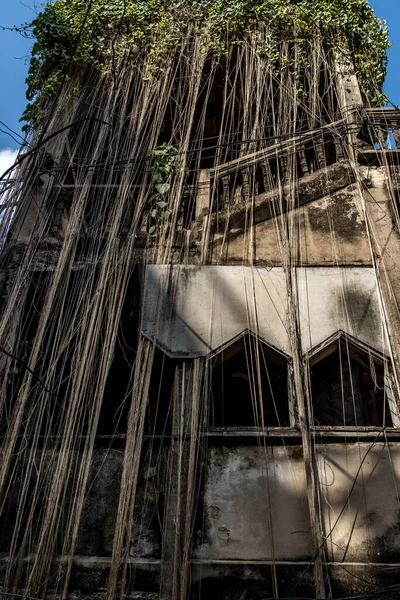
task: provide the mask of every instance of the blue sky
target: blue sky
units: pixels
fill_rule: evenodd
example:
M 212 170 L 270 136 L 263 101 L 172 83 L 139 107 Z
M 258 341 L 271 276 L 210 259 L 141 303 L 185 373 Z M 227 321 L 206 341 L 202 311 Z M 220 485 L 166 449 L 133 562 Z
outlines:
M 374 10 L 378 17 L 386 20 L 389 27 L 390 38 L 392 45 L 389 51 L 389 68 L 385 86 L 385 90 L 390 101 L 400 106 L 400 80 L 399 76 L 400 60 L 400 33 L 399 28 L 400 6 L 400 0 L 369 0 L 370 4 Z
M 28 66 L 27 59 L 33 41 L 25 39 L 15 32 L 5 31 L 0 31 L 0 79 L 1 83 L 0 106 L 0 120 L 20 134 L 21 125 L 18 121 L 26 105 L 25 94 L 25 79 Z M 390 61 L 386 89 L 389 99 L 394 103 L 400 105 L 400 85 L 399 80 L 400 52 L 400 32 L 398 27 L 400 12 L 400 0 L 369 0 L 378 17 L 386 19 L 390 29 L 390 35 L 393 45 L 389 54 Z M 41 0 L 2 0 L 2 6 L 0 12 L 0 25 L 8 27 L 32 20 L 41 5 Z M 7 148 L 13 150 L 18 147 L 18 142 L 2 131 L 0 131 L 0 174 L 3 170 L 4 160 L 9 161 L 11 153 L 4 154 L 3 150 Z M 0 124 L 0 130 L 6 130 L 4 126 Z

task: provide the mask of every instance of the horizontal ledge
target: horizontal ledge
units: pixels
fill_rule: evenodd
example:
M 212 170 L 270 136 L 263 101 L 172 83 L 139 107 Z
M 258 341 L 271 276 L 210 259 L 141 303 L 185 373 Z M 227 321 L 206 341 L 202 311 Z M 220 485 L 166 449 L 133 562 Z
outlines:
M 200 435 L 204 437 L 301 437 L 301 434 L 299 430 L 294 428 L 289 428 L 271 427 L 264 431 L 260 431 L 255 429 L 234 428 L 218 429 L 212 429 L 208 431 L 201 432 Z
M 343 119 L 338 121 L 327 124 L 315 130 L 306 131 L 293 135 L 283 136 L 279 142 L 272 143 L 258 150 L 253 151 L 245 155 L 228 162 L 209 169 L 210 178 L 222 176 L 229 173 L 233 170 L 246 167 L 260 161 L 278 157 L 288 152 L 296 152 L 305 144 L 309 141 L 322 137 L 324 133 L 335 135 L 342 135 L 342 128 L 345 135 L 348 124 Z
M 94 556 L 94 557 L 82 555 L 78 555 L 73 557 L 73 562 L 76 564 L 89 566 L 93 564 L 97 564 L 102 563 L 105 565 L 111 565 L 112 561 L 112 557 L 100 557 Z M 149 565 L 156 566 L 161 564 L 161 559 L 156 559 L 136 557 L 131 557 L 127 559 L 127 564 L 134 565 Z M 67 560 L 66 558 L 59 558 L 57 559 L 59 562 Z
M 191 559 L 191 565 L 230 565 L 234 566 L 241 565 L 245 566 L 249 565 L 254 566 L 260 565 L 261 566 L 308 566 L 311 561 L 290 561 L 278 560 L 274 561 L 270 560 L 244 560 L 212 559 L 208 560 L 202 559 Z M 340 567 L 346 568 L 350 567 L 387 568 L 400 569 L 400 563 L 381 563 L 367 562 L 363 563 L 359 562 L 323 562 L 323 566 Z
M 72 557 L 72 561 L 78 565 L 92 566 L 100 565 L 98 566 L 109 567 L 112 563 L 112 556 L 100 556 L 78 555 Z M 145 565 L 151 565 L 156 566 L 161 564 L 161 559 L 139 558 L 131 557 L 127 559 L 127 564 L 138 565 L 142 564 Z M 67 562 L 71 557 L 67 556 L 62 557 L 56 556 L 53 560 L 57 563 Z M 36 559 L 36 555 L 32 554 L 24 558 L 24 562 L 31 562 Z M 9 555 L 2 555 L 0 558 L 0 563 L 5 563 L 9 562 Z
M 274 561 L 270 560 L 222 559 L 200 559 L 194 558 L 189 561 L 193 565 L 241 565 L 245 566 L 250 565 L 255 566 L 259 565 L 292 566 L 305 566 L 309 565 L 309 560 L 294 561 L 292 560 L 278 560 Z M 343 562 L 327 561 L 323 563 L 325 566 L 344 567 L 354 567 L 385 568 L 400 569 L 400 563 L 354 562 Z M 90 566 L 91 565 L 107 566 L 111 565 L 112 557 L 96 556 L 76 555 L 71 558 L 75 564 Z M 138 558 L 130 557 L 127 561 L 128 564 L 137 565 L 142 565 L 161 566 L 162 559 Z M 62 562 L 67 561 L 70 557 L 67 556 L 63 557 L 55 557 L 55 562 Z M 27 562 L 35 560 L 36 555 L 30 555 L 23 560 Z M 4 555 L 0 557 L 0 562 L 8 562 L 9 557 Z
M 310 433 L 314 438 L 321 437 L 327 437 L 344 438 L 353 437 L 376 438 L 380 433 L 384 434 L 388 437 L 400 438 L 400 429 L 390 428 L 368 427 L 327 427 L 310 427 Z M 218 429 L 203 432 L 199 435 L 209 438 L 213 438 L 224 437 L 224 438 L 247 437 L 257 438 L 258 437 L 267 438 L 271 437 L 302 438 L 299 429 L 293 428 L 277 428 L 270 428 L 265 431 L 260 431 L 240 428 L 236 429 L 232 428 Z
M 379 158 L 384 156 L 387 157 L 391 157 L 398 165 L 400 161 L 400 149 L 371 149 L 363 150 L 359 149 L 357 153 L 357 159 L 359 164 L 366 165 L 364 164 L 371 165 L 382 167 L 387 167 L 395 165 L 386 165 L 380 163 Z
M 334 431 L 346 433 L 347 432 L 376 432 L 376 433 L 385 431 L 389 433 L 391 432 L 394 433 L 399 432 L 400 434 L 400 429 L 391 427 L 377 426 L 357 426 L 353 425 L 347 426 L 320 426 L 312 426 L 311 430 L 316 432 L 327 431 Z
M 301 433 L 299 429 L 287 427 L 272 427 L 263 431 L 250 428 L 235 428 L 227 428 L 204 430 L 197 434 L 201 437 L 210 438 L 277 438 L 281 437 L 292 438 L 301 438 Z M 349 437 L 368 437 L 375 438 L 378 434 L 383 433 L 388 437 L 400 438 L 400 429 L 392 428 L 366 427 L 336 427 L 322 426 L 320 427 L 310 427 L 310 434 L 314 437 L 322 436 L 325 437 L 336 437 L 340 438 Z M 183 435 L 159 434 L 144 434 L 143 441 L 152 440 L 189 439 L 192 433 L 188 432 Z M 127 438 L 127 434 L 96 435 L 96 441 L 120 441 L 124 442 Z M 47 436 L 46 440 L 51 439 L 56 441 L 63 439 L 63 436 Z M 79 436 L 79 439 L 85 440 L 88 436 Z
M 340 439 L 347 438 L 361 438 L 376 439 L 379 437 L 384 440 L 386 436 L 391 439 L 400 439 L 400 429 L 393 428 L 365 427 L 359 426 L 361 427 L 312 427 L 310 431 L 312 436 L 315 438 L 321 437 L 326 438 L 332 437 Z
M 388 119 L 393 120 L 400 121 L 400 114 L 398 108 L 386 107 L 380 107 L 370 108 L 366 107 L 365 110 L 366 115 L 371 118 Z
M 84 188 L 93 189 L 119 189 L 124 186 L 121 184 L 55 184 L 53 187 L 56 189 L 80 189 Z M 141 188 L 145 186 L 141 186 L 135 185 L 137 186 L 129 186 L 129 189 Z

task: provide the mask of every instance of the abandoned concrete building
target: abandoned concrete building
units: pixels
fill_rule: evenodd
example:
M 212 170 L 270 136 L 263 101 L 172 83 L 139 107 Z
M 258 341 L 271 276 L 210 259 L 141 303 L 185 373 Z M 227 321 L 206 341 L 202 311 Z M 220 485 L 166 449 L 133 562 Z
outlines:
M 260 22 L 216 58 L 189 26 L 176 52 L 164 56 L 161 74 L 150 65 L 151 51 L 131 62 L 113 50 L 113 70 L 89 68 L 62 80 L 57 98 L 48 100 L 45 124 L 34 130 L 18 168 L 4 184 L 2 213 L 1 340 L 0 589 L 5 598 L 119 598 L 185 600 L 262 600 L 270 598 L 398 598 L 400 587 L 400 222 L 399 109 L 371 108 L 364 78 L 354 66 L 351 39 L 347 47 L 311 21 L 301 47 L 308 46 L 307 61 L 301 62 L 290 33 L 282 41 L 275 59 L 257 49 L 260 38 L 269 39 L 269 24 Z

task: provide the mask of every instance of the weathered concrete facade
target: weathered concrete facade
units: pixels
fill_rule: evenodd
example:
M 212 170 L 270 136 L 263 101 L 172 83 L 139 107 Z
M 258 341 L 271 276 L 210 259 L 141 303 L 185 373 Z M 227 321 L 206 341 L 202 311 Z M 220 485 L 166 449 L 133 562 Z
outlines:
M 400 315 L 399 191 L 400 171 L 397 149 L 362 147 L 348 130 L 331 135 L 326 152 L 318 139 L 307 133 L 308 154 L 301 143 L 291 149 L 284 143 L 270 150 L 253 152 L 215 169 L 202 169 L 197 186 L 194 217 L 188 230 L 176 228 L 170 262 L 159 260 L 160 247 L 145 244 L 146 230 L 138 231 L 132 244 L 143 272 L 129 288 L 123 333 L 130 343 L 115 352 L 116 374 L 105 397 L 109 403 L 100 417 L 74 553 L 71 559 L 72 578 L 67 591 L 72 596 L 103 597 L 112 564 L 120 489 L 132 456 L 125 453 L 127 422 L 141 423 L 139 412 L 128 416 L 117 391 L 123 363 L 132 348 L 137 330 L 140 342 L 149 343 L 155 356 L 146 385 L 147 410 L 135 448 L 139 474 L 132 509 L 132 532 L 125 562 L 128 598 L 251 600 L 280 597 L 339 598 L 385 589 L 383 598 L 396 599 L 398 592 L 390 589 L 400 575 L 400 401 L 399 397 Z M 13 278 L 26 258 L 26 246 L 36 244 L 25 268 L 39 278 L 58 271 L 60 260 L 58 237 L 69 240 L 68 209 L 51 216 L 39 236 L 36 221 L 41 215 L 32 204 L 14 220 L 5 249 L 9 262 L 3 274 L 2 298 L 10 296 Z M 28 484 L 22 477 L 9 495 L 1 523 L 1 569 L 6 572 L 12 546 L 14 521 L 29 517 L 18 512 L 19 498 L 35 487 L 35 469 Z M 49 482 L 57 468 L 58 437 L 53 447 L 35 451 L 34 463 L 38 470 L 45 464 Z M 67 272 L 78 279 L 85 267 L 99 268 L 102 262 L 78 251 Z M 385 116 L 359 106 L 353 77 L 350 98 L 357 113 L 381 123 Z M 72 486 L 77 473 L 71 467 L 64 490 L 65 510 L 76 501 Z M 295 155 L 299 174 L 288 182 L 279 164 Z M 48 180 L 37 182 L 37 205 L 42 206 L 46 186 L 57 185 Z M 86 437 L 73 457 L 77 465 L 86 460 Z M 268 190 L 266 170 L 275 168 L 276 188 Z M 57 542 L 60 556 L 68 523 L 63 523 Z M 28 574 L 35 557 L 18 556 Z M 51 562 L 49 581 L 61 562 Z M 122 423 L 109 434 L 112 420 Z M 125 243 L 121 232 L 117 243 Z

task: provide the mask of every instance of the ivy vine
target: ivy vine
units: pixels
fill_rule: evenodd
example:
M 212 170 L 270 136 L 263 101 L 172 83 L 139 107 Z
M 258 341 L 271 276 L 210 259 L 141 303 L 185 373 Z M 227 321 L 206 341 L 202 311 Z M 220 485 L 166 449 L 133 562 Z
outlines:
M 296 24 L 297 37 L 296 41 L 307 55 L 307 38 L 317 25 L 328 40 L 344 40 L 350 52 L 367 99 L 373 104 L 383 102 L 382 87 L 387 67 L 388 31 L 384 22 L 378 19 L 366 0 L 97 0 L 93 3 L 85 25 L 82 29 L 88 6 L 88 0 L 55 0 L 44 5 L 43 11 L 25 28 L 31 28 L 35 38 L 27 81 L 27 96 L 29 103 L 23 117 L 29 126 L 40 122 L 43 101 L 54 96 L 68 69 L 75 72 L 91 68 L 109 71 L 115 57 L 145 51 L 152 58 L 156 69 L 162 70 L 163 56 L 174 49 L 189 27 L 204 38 L 204 52 L 212 51 L 217 58 L 225 54 L 229 44 L 239 40 L 261 21 L 268 23 L 271 34 L 267 45 L 260 49 L 271 61 L 279 63 L 279 49 L 282 39 L 293 39 L 293 24 Z

